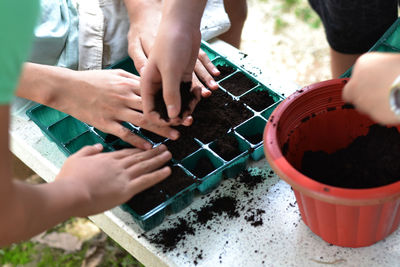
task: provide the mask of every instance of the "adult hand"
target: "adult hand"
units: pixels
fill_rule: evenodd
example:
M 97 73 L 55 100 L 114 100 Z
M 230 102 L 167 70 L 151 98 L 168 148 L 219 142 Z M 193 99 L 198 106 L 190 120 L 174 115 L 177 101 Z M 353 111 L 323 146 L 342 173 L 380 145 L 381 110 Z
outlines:
M 348 102 L 352 103 L 359 111 L 368 115 L 377 122 L 383 124 L 396 124 L 400 123 L 400 119 L 391 111 L 389 101 L 389 94 L 391 86 L 395 79 L 400 73 L 400 55 L 396 54 L 382 53 L 368 53 L 363 55 L 357 60 L 352 73 L 352 77 L 343 89 L 343 99 Z
M 147 120 L 145 120 L 142 111 L 142 99 L 140 95 L 139 81 L 139 77 L 122 70 L 94 70 L 92 71 L 79 71 L 74 73 L 73 81 L 63 93 L 64 97 L 57 108 L 105 132 L 110 133 L 116 136 L 138 148 L 147 149 L 151 149 L 151 144 L 142 138 L 136 135 L 125 127 L 121 125 L 121 122 L 126 121 L 163 136 L 174 140 L 179 137 L 179 132 L 165 125 L 161 126 L 152 124 Z
M 133 60 L 136 68 L 141 75 L 144 68 L 148 61 L 148 56 L 156 38 L 157 30 L 161 21 L 162 3 L 160 0 L 126 0 L 125 3 L 129 13 L 130 21 L 130 28 L 128 34 L 128 51 L 130 56 Z M 203 83 L 212 90 L 218 89 L 218 86 L 212 76 L 216 76 L 220 74 L 218 70 L 210 60 L 204 51 L 200 49 L 197 58 L 192 81 L 194 85 L 201 88 L 202 96 L 207 97 L 212 93 L 208 90 L 207 90 Z
M 124 149 L 119 151 L 104 153 L 100 153 L 102 149 L 102 145 L 98 144 L 93 146 L 88 146 L 83 148 L 68 158 L 61 169 L 57 177 L 55 182 L 62 181 L 69 181 L 64 186 L 71 186 L 66 190 L 70 189 L 79 204 L 75 212 L 75 216 L 86 216 L 96 214 L 114 207 L 127 201 L 136 194 L 150 187 L 168 177 L 171 173 L 171 169 L 167 167 L 160 168 L 164 165 L 171 159 L 171 154 L 163 144 L 151 150 L 145 151 L 137 149 Z

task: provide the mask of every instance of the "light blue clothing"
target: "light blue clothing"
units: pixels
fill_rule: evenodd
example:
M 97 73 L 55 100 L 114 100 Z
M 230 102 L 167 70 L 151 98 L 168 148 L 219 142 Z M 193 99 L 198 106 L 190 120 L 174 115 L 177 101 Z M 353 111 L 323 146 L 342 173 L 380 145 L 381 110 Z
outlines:
M 0 23 L 2 30 L 1 30 L 0 53 L 0 105 L 7 104 L 11 99 L 16 88 L 22 64 L 26 59 L 29 54 L 32 37 L 33 24 L 35 23 L 38 11 L 38 3 L 34 0 L 25 0 L 21 1 L 11 0 L 0 0 Z
M 29 61 L 35 63 L 65 67 L 76 70 L 78 66 L 79 53 L 78 48 L 79 30 L 78 28 L 79 24 L 78 13 L 76 8 L 70 0 L 40 0 L 40 4 L 41 10 L 39 20 L 36 26 L 34 34 L 34 39 L 31 56 Z

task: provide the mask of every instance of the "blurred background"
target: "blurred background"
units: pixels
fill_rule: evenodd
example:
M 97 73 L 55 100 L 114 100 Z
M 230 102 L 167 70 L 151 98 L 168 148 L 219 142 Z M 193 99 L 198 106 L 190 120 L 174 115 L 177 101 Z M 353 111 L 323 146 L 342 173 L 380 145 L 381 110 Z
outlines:
M 318 17 L 309 6 L 307 0 L 248 0 L 248 17 L 243 30 L 241 50 L 251 58 L 255 65 L 265 72 L 269 70 L 284 78 L 303 86 L 330 78 L 329 57 L 329 48 L 326 41 L 322 24 Z M 139 262 L 103 233 L 95 225 L 85 218 L 73 218 L 57 226 L 46 233 L 38 236 L 29 241 L 14 245 L 7 248 L 0 249 L 0 266 L 118 266 L 142 266 Z M 14 156 L 13 165 L 14 177 L 32 183 L 42 183 L 41 178 L 36 175 Z

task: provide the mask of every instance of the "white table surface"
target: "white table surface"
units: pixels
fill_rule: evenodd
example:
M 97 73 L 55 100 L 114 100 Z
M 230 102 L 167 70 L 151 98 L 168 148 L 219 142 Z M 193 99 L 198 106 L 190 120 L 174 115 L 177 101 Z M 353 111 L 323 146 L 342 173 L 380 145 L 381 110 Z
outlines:
M 273 175 L 253 191 L 253 195 L 247 197 L 239 190 L 237 196 L 245 208 L 255 209 L 260 208 L 267 212 L 262 216 L 264 224 L 258 227 L 251 226 L 244 218 L 245 213 L 241 212 L 238 218 L 231 219 L 217 218 L 207 223 L 208 228 L 194 223 L 195 235 L 187 235 L 185 241 L 178 243 L 177 248 L 169 252 L 163 253 L 163 249 L 156 246 L 140 236 L 143 232 L 132 219 L 130 215 L 118 207 L 104 213 L 89 217 L 92 221 L 142 263 L 147 266 L 195 266 L 194 261 L 201 252 L 202 259 L 197 259 L 197 266 L 324 266 L 328 265 L 343 266 L 400 266 L 400 230 L 396 231 L 389 237 L 369 247 L 353 249 L 334 246 L 327 243 L 311 232 L 301 219 L 294 195 L 289 185 Z M 34 122 L 12 116 L 11 131 L 11 149 L 14 154 L 39 175 L 49 183 L 53 180 L 66 158 L 58 149 L 55 144 L 46 139 Z M 288 95 L 299 87 L 297 85 L 280 77 L 273 76 L 269 70 L 261 70 L 251 64 L 251 56 L 247 56 L 221 41 L 215 40 L 210 43 L 220 54 L 225 55 L 233 62 L 251 72 L 262 82 L 276 91 Z M 189 207 L 178 213 L 167 217 L 165 222 L 146 234 L 150 235 L 169 227 L 180 218 L 187 218 L 193 208 L 199 208 L 214 195 L 224 194 L 234 180 L 223 180 L 221 185 L 209 195 L 203 198 L 197 197 Z M 268 172 L 270 169 L 266 159 L 254 162 L 250 165 Z M 251 204 L 246 204 L 250 197 L 254 199 Z

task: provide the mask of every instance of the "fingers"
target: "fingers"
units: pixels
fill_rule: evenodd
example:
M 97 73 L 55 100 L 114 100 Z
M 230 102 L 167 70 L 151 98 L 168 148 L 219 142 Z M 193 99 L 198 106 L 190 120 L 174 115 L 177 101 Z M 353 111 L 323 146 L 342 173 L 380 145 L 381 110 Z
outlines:
M 142 72 L 144 68 L 148 61 L 148 59 L 145 53 L 141 42 L 139 38 L 135 38 L 135 40 L 131 42 L 129 42 L 129 54 L 133 61 L 136 69 L 138 71 L 139 75 L 142 75 Z
M 164 144 L 150 150 L 144 151 L 139 152 L 141 153 L 131 154 L 127 154 L 125 155 L 127 156 L 120 160 L 123 165 L 123 167 L 128 169 L 136 164 L 141 164 L 145 161 L 153 158 L 165 152 L 171 153 L 167 151 L 167 148 Z M 169 155 L 165 155 L 166 158 Z
M 143 152 L 143 150 L 135 148 L 125 148 L 127 149 L 123 149 L 116 151 L 112 152 L 113 157 L 116 159 L 123 159 L 127 157 L 138 153 Z
M 172 158 L 172 154 L 169 151 L 165 151 L 161 153 L 156 155 L 151 158 L 150 158 L 136 162 L 134 164 L 127 168 L 128 174 L 129 172 L 130 177 L 138 177 L 142 175 L 153 171 L 161 167 L 166 163 Z M 138 155 L 142 156 L 143 155 L 137 154 Z
M 179 115 L 181 106 L 181 102 L 180 89 L 179 91 L 181 81 L 179 77 L 177 77 L 171 72 L 165 74 L 162 81 L 163 87 L 163 95 L 164 101 L 166 105 L 169 118 L 171 119 L 175 119 Z
M 219 71 L 208 58 L 206 54 L 204 58 L 204 61 L 208 61 L 206 64 L 199 60 L 196 61 L 195 69 L 195 73 L 198 78 L 206 84 L 209 89 L 214 90 L 218 89 L 218 85 L 215 81 L 211 75 L 211 74 L 215 75 L 219 75 Z M 198 53 L 200 58 L 200 54 L 205 54 L 202 50 L 202 53 Z
M 171 175 L 171 168 L 169 167 L 164 167 L 160 169 L 143 175 L 135 179 L 131 180 L 129 187 L 130 191 L 136 194 L 143 191 L 160 182 L 166 178 Z
M 220 75 L 220 71 L 217 68 L 211 61 L 205 52 L 201 49 L 199 49 L 199 52 L 198 59 L 211 75 L 216 76 Z
M 147 150 L 152 148 L 152 144 L 147 141 L 144 139 L 136 135 L 131 131 L 127 128 L 117 122 L 112 122 L 108 132 L 116 136 L 135 147 L 142 149 Z
M 115 72 L 119 75 L 126 78 L 132 79 L 136 81 L 139 81 L 140 78 L 138 76 L 124 70 L 120 69 L 113 69 L 115 70 L 110 70 Z
M 103 150 L 103 146 L 100 144 L 96 144 L 92 146 L 86 146 L 84 147 L 74 154 L 74 155 L 83 157 L 84 156 L 89 156 L 94 155 L 99 153 Z

